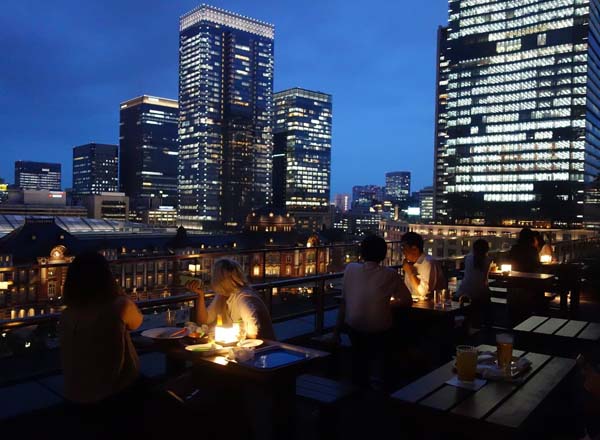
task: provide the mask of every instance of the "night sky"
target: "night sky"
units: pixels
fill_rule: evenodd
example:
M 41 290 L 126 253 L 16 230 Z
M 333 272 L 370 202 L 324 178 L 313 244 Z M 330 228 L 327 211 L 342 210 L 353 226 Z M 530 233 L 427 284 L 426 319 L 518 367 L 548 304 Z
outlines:
M 350 192 L 353 184 L 383 184 L 385 171 L 408 170 L 413 172 L 413 191 L 432 183 L 435 85 L 436 28 L 447 21 L 447 0 L 309 0 L 218 0 L 209 4 L 275 24 L 275 92 L 295 85 L 333 94 L 332 192 Z M 52 1 L 8 0 L 3 2 L 0 17 L 0 177 L 13 181 L 15 160 L 57 161 L 63 163 L 63 187 L 71 186 L 72 146 L 90 142 L 118 143 L 119 103 L 142 94 L 178 98 L 178 17 L 200 3 L 190 0 L 56 0 Z

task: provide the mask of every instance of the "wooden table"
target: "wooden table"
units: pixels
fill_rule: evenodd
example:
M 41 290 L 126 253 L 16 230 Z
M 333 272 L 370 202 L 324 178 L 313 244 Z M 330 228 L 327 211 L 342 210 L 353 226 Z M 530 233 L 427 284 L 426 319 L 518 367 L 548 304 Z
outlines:
M 534 426 L 532 414 L 547 401 L 548 395 L 560 385 L 574 368 L 575 360 L 536 353 L 526 353 L 515 350 L 513 354 L 517 356 L 526 356 L 532 363 L 531 369 L 523 374 L 523 383 L 517 383 L 489 381 L 476 392 L 448 385 L 444 382 L 454 377 L 453 360 L 392 394 L 392 400 L 408 414 L 417 418 L 430 434 L 442 433 L 446 434 L 451 433 L 460 434 L 460 438 L 475 438 L 479 439 L 496 438 L 514 438 L 522 435 L 526 438 L 538 438 L 539 434 L 531 435 L 530 429 Z M 478 349 L 484 351 L 494 351 L 495 347 L 482 345 Z
M 489 279 L 500 282 L 503 286 L 510 287 L 517 287 L 527 289 L 550 289 L 552 288 L 556 278 L 554 274 L 544 273 L 536 273 L 512 271 L 506 274 L 499 271 L 493 271 L 489 273 Z
M 593 353 L 600 348 L 600 323 L 546 317 L 533 315 L 513 328 L 516 338 L 516 343 L 523 348 L 541 350 L 547 353 L 571 357 L 575 357 L 578 353 L 584 353 L 586 357 L 593 356 L 599 357 L 600 353 Z
M 255 350 L 255 360 L 265 351 L 274 348 L 281 348 L 301 353 L 304 357 L 302 360 L 273 369 L 262 369 L 227 360 L 224 355 L 207 356 L 185 350 L 186 343 L 180 340 L 154 343 L 155 349 L 166 354 L 172 370 L 181 370 L 190 367 L 199 387 L 210 386 L 218 390 L 221 384 L 235 390 L 247 401 L 246 406 L 257 413 L 250 417 L 252 423 L 259 423 L 260 438 L 284 438 L 294 430 L 294 419 L 296 388 L 296 377 L 305 372 L 314 362 L 329 356 L 330 353 L 275 341 L 265 340 L 263 345 Z

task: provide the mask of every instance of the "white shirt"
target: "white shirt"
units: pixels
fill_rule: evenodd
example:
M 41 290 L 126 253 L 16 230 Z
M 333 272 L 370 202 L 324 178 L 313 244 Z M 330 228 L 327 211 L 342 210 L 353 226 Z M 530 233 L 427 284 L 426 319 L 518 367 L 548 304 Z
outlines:
M 225 302 L 226 305 L 227 321 L 232 322 L 243 321 L 248 335 L 255 335 L 267 339 L 275 339 L 275 337 L 269 313 L 262 299 L 256 293 L 249 291 L 241 290 L 230 295 Z M 217 310 L 218 307 L 216 299 L 208 306 L 208 323 L 216 322 L 217 314 L 222 312 Z
M 342 295 L 345 302 L 345 313 L 344 320 L 346 324 L 358 331 L 373 333 L 387 330 L 392 327 L 392 317 L 390 301 L 391 296 L 401 294 L 402 280 L 398 273 L 393 269 L 381 266 L 373 261 L 363 263 L 349 263 L 346 267 L 343 278 L 343 290 Z
M 466 295 L 472 298 L 480 298 L 481 296 L 486 294 L 488 287 L 488 276 L 491 260 L 489 257 L 485 257 L 483 267 L 485 268 L 482 270 L 474 266 L 474 258 L 473 254 L 469 254 L 465 257 L 464 262 L 465 266 L 464 277 L 460 284 L 458 291 L 459 295 Z
M 446 288 L 446 284 L 445 277 L 437 261 L 432 257 L 423 253 L 413 265 L 417 273 L 417 277 L 420 281 L 418 285 L 411 283 L 407 273 L 405 274 L 404 281 L 412 296 L 418 297 L 427 295 L 431 293 L 435 290 Z

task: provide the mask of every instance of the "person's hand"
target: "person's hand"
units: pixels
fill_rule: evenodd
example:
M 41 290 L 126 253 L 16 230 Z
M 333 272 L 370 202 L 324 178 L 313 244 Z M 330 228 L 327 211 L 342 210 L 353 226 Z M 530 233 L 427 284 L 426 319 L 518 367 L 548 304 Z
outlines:
M 403 262 L 402 267 L 405 273 L 412 273 L 414 270 L 414 266 L 409 263 L 408 260 L 405 259 Z
M 204 295 L 204 291 L 202 288 L 201 283 L 197 280 L 191 280 L 193 281 L 188 281 L 185 285 L 186 288 L 192 292 L 202 296 Z

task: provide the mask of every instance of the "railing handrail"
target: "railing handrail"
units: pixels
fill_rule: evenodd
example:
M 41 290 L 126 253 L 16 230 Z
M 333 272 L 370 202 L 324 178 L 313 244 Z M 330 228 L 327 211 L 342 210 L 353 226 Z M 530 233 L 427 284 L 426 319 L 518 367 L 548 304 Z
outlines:
M 27 326 L 45 324 L 59 320 L 62 313 L 58 312 L 13 319 L 0 320 L 0 330 L 12 329 Z M 174 295 L 168 297 L 136 301 L 136 304 L 143 309 L 153 307 L 157 307 L 184 302 L 197 300 L 198 295 L 193 293 L 186 293 L 182 294 Z

